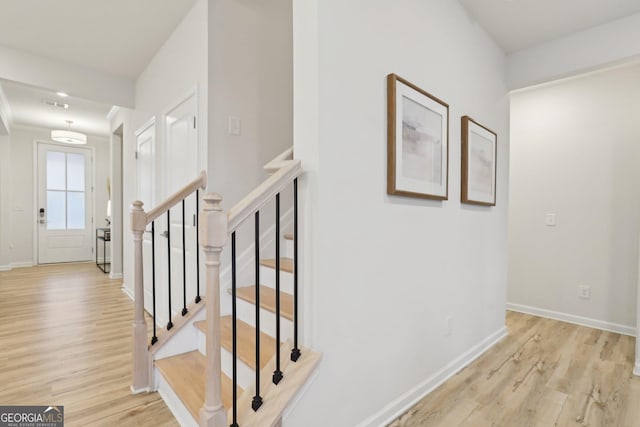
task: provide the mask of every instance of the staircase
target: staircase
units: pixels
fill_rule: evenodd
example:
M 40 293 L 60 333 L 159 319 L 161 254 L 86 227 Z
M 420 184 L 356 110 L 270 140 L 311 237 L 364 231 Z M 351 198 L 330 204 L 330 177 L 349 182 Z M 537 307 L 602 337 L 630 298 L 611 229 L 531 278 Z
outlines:
M 267 427 L 281 425 L 283 413 L 300 393 L 320 361 L 319 353 L 299 345 L 297 255 L 297 178 L 301 172 L 299 162 L 292 159 L 291 148 L 264 167 L 273 174 L 227 213 L 220 208 L 221 196 L 205 195 L 202 199 L 204 205 L 199 215 L 197 243 L 204 255 L 204 262 L 197 260 L 196 271 L 202 265 L 205 274 L 195 273 L 197 277 L 205 276 L 206 294 L 200 295 L 199 280 L 195 292 L 188 291 L 187 264 L 182 265 L 185 279 L 183 284 L 184 308 L 176 314 L 168 298 L 169 313 L 175 313 L 166 328 L 156 331 L 156 294 L 164 292 L 156 289 L 156 265 L 161 265 L 153 255 L 152 283 L 153 295 L 153 327 L 150 337 L 144 317 L 142 297 L 145 286 L 143 274 L 142 235 L 151 223 L 152 242 L 155 237 L 154 222 L 161 214 L 182 203 L 184 216 L 184 200 L 193 193 L 200 204 L 199 190 L 206 187 L 206 173 L 146 214 L 140 202 L 135 202 L 132 209 L 132 226 L 136 251 L 133 392 L 158 391 L 182 426 L 243 427 Z M 238 284 L 236 233 L 243 222 L 253 216 L 255 220 L 255 240 L 253 244 L 254 280 Z M 259 213 L 274 199 L 276 208 L 274 245 L 276 257 L 266 258 L 260 257 Z M 293 232 L 280 233 L 280 193 L 293 189 Z M 228 249 L 227 240 L 231 240 L 230 283 L 221 283 L 221 252 Z M 231 309 L 221 313 L 221 302 L 224 297 L 231 303 L 222 305 Z M 186 294 L 196 295 L 192 303 L 187 304 Z M 169 281 L 168 296 L 176 292 Z M 183 230 L 183 253 L 188 252 Z

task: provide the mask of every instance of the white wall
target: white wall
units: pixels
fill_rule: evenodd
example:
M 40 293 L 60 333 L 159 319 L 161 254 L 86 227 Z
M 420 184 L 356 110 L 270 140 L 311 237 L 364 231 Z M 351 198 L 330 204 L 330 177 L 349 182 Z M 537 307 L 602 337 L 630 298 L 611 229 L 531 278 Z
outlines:
M 257 2 L 239 2 L 235 0 L 220 0 L 209 4 L 209 95 L 209 190 L 223 195 L 223 208 L 230 209 L 269 175 L 263 170 L 264 165 L 293 144 L 293 103 L 292 0 L 268 0 Z M 243 223 L 237 235 L 238 254 L 253 245 L 253 220 Z M 274 224 L 274 210 L 269 206 L 261 210 L 260 219 L 262 232 Z M 241 135 L 231 135 L 228 131 L 228 117 L 238 117 L 241 121 Z M 291 191 L 286 191 L 281 200 L 283 214 L 291 205 Z M 229 265 L 230 248 L 223 250 L 223 266 Z M 223 303 L 230 298 L 223 290 Z
M 207 39 L 207 14 L 208 4 L 206 0 L 198 0 L 194 6 L 155 55 L 137 79 L 135 89 L 135 107 L 136 113 L 133 118 L 134 131 L 145 123 L 152 117 L 156 116 L 156 137 L 157 171 L 162 174 L 164 157 L 162 159 L 164 132 L 164 114 L 180 103 L 195 90 L 198 98 L 198 128 L 200 168 L 205 170 L 207 166 Z M 161 185 L 157 185 L 158 192 L 156 200 L 160 201 L 164 193 Z M 193 172 L 193 179 L 197 177 L 199 170 Z M 158 184 L 162 184 L 161 178 Z
M 257 2 L 240 2 L 233 0 L 221 0 L 209 4 L 209 139 L 209 177 L 210 191 L 219 192 L 224 198 L 223 204 L 227 209 L 231 207 L 267 177 L 262 166 L 292 145 L 293 136 L 292 33 L 292 0 L 268 0 Z M 228 134 L 228 118 L 231 116 L 240 118 L 242 127 L 240 136 Z
M 36 262 L 33 257 L 33 227 L 36 209 L 33 205 L 34 191 L 33 182 L 34 166 L 33 162 L 34 150 L 34 140 L 43 141 L 50 141 L 50 129 L 13 125 L 9 136 L 10 144 L 10 174 L 9 183 L 11 190 L 9 206 L 9 214 L 10 232 L 8 238 L 8 243 L 11 248 L 11 264 L 18 265 L 28 265 Z M 104 219 L 106 211 L 107 197 L 106 183 L 109 165 L 109 146 L 106 138 L 89 135 L 87 146 L 95 148 L 94 167 L 95 186 L 94 225 L 99 226 L 104 226 Z
M 111 132 L 115 131 L 119 126 L 123 125 L 123 144 L 122 148 L 123 164 L 123 267 L 123 286 L 133 295 L 133 244 L 130 226 L 129 210 L 132 202 L 137 199 L 136 164 L 135 157 L 136 143 L 135 132 L 152 117 L 156 116 L 156 201 L 163 200 L 163 165 L 164 159 L 161 155 L 163 148 L 163 114 L 180 102 L 192 91 L 196 89 L 198 100 L 198 128 L 200 169 L 207 169 L 208 134 L 207 129 L 208 94 L 207 87 L 207 0 L 199 0 L 176 28 L 136 80 L 135 91 L 135 110 L 120 109 L 111 120 Z M 150 210 L 154 206 L 145 206 L 145 210 Z M 196 179 L 199 170 L 193 172 Z
M 294 64 L 296 86 L 295 108 L 295 153 L 312 172 L 304 177 L 305 262 L 303 285 L 309 306 L 305 308 L 305 321 L 313 324 L 304 340 L 325 354 L 317 377 L 285 425 L 306 427 L 331 426 L 383 425 L 504 333 L 507 261 L 508 107 L 504 54 L 470 18 L 458 2 L 446 0 L 378 0 L 374 1 L 302 0 L 294 2 L 295 53 Z M 393 71 L 450 104 L 449 201 L 440 202 L 386 196 L 386 75 Z M 466 113 L 498 133 L 497 207 L 476 207 L 460 204 L 460 119 Z M 446 336 L 447 316 L 453 317 L 453 335 Z M 309 135 L 317 125 L 320 137 Z
M 576 319 L 601 327 L 632 333 L 635 329 L 635 314 L 640 202 L 639 182 L 640 140 L 640 65 L 635 65 L 514 93 L 511 99 L 511 180 L 509 238 L 509 302 L 588 319 Z M 591 286 L 591 300 L 578 298 L 579 285 Z M 546 213 L 557 213 L 557 227 L 545 227 Z
M 510 89 L 517 89 L 579 74 L 626 62 L 632 59 L 640 59 L 640 12 L 633 15 L 568 35 L 543 44 L 513 53 L 508 57 L 508 85 Z
M 137 193 L 135 161 L 135 129 L 133 123 L 134 111 L 121 107 L 111 118 L 110 125 L 111 136 L 110 141 L 112 159 L 118 156 L 113 155 L 119 151 L 114 145 L 121 144 L 122 163 L 121 167 L 122 179 L 122 192 L 120 201 L 116 196 L 112 200 L 112 209 L 114 213 L 112 220 L 112 233 L 121 232 L 120 238 L 122 249 L 122 265 L 120 271 L 114 270 L 115 274 L 121 273 L 123 277 L 123 286 L 133 294 L 133 280 L 134 268 L 133 237 L 131 231 L 129 214 L 131 205 L 137 198 Z M 122 143 L 112 135 L 122 126 Z M 119 167 L 111 163 L 111 176 L 117 174 Z M 118 238 L 114 236 L 112 245 L 118 245 Z M 113 256 L 117 257 L 117 252 L 112 252 Z M 116 213 L 121 210 L 121 216 Z
M 10 147 L 9 136 L 0 134 L 0 270 L 7 270 L 11 268 L 10 240 L 9 236 L 11 228 L 9 219 L 10 217 L 10 208 L 9 210 L 11 189 L 10 182 Z

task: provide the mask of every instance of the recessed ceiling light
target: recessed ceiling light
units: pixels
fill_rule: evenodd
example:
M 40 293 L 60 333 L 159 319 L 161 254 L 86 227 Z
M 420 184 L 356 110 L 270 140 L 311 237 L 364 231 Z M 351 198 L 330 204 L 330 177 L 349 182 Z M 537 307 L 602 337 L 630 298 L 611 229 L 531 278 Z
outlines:
M 57 95 L 61 97 L 68 97 L 68 94 L 64 92 L 57 92 Z

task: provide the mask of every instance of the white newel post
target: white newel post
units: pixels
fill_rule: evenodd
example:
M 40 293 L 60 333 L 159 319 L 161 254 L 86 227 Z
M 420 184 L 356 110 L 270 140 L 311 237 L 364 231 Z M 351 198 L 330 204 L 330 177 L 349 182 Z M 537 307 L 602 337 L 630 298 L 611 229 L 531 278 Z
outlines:
M 204 205 L 199 215 L 200 232 L 199 241 L 205 256 L 206 284 L 206 324 L 207 328 L 206 343 L 206 367 L 205 400 L 200 412 L 200 427 L 227 427 L 227 413 L 222 403 L 221 386 L 220 290 L 220 257 L 222 249 L 228 238 L 228 219 L 220 204 L 222 197 L 216 194 L 208 194 L 203 196 Z
M 150 390 L 149 377 L 149 362 L 147 344 L 147 326 L 144 315 L 143 266 L 143 236 L 146 226 L 146 214 L 142 208 L 143 204 L 141 201 L 135 201 L 131 207 L 130 211 L 131 221 L 131 226 L 134 242 L 134 260 L 135 264 L 134 281 L 134 302 L 135 310 L 133 326 L 133 381 L 131 389 L 134 394 Z

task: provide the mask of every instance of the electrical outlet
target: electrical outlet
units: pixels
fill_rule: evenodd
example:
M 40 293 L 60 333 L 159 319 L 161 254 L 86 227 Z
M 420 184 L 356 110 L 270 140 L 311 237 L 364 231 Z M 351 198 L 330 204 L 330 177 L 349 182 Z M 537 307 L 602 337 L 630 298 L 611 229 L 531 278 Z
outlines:
M 446 319 L 446 336 L 451 336 L 453 333 L 453 318 L 452 316 L 448 316 Z
M 579 297 L 582 299 L 590 299 L 591 295 L 591 287 L 589 286 L 581 285 L 583 286 L 579 286 Z

